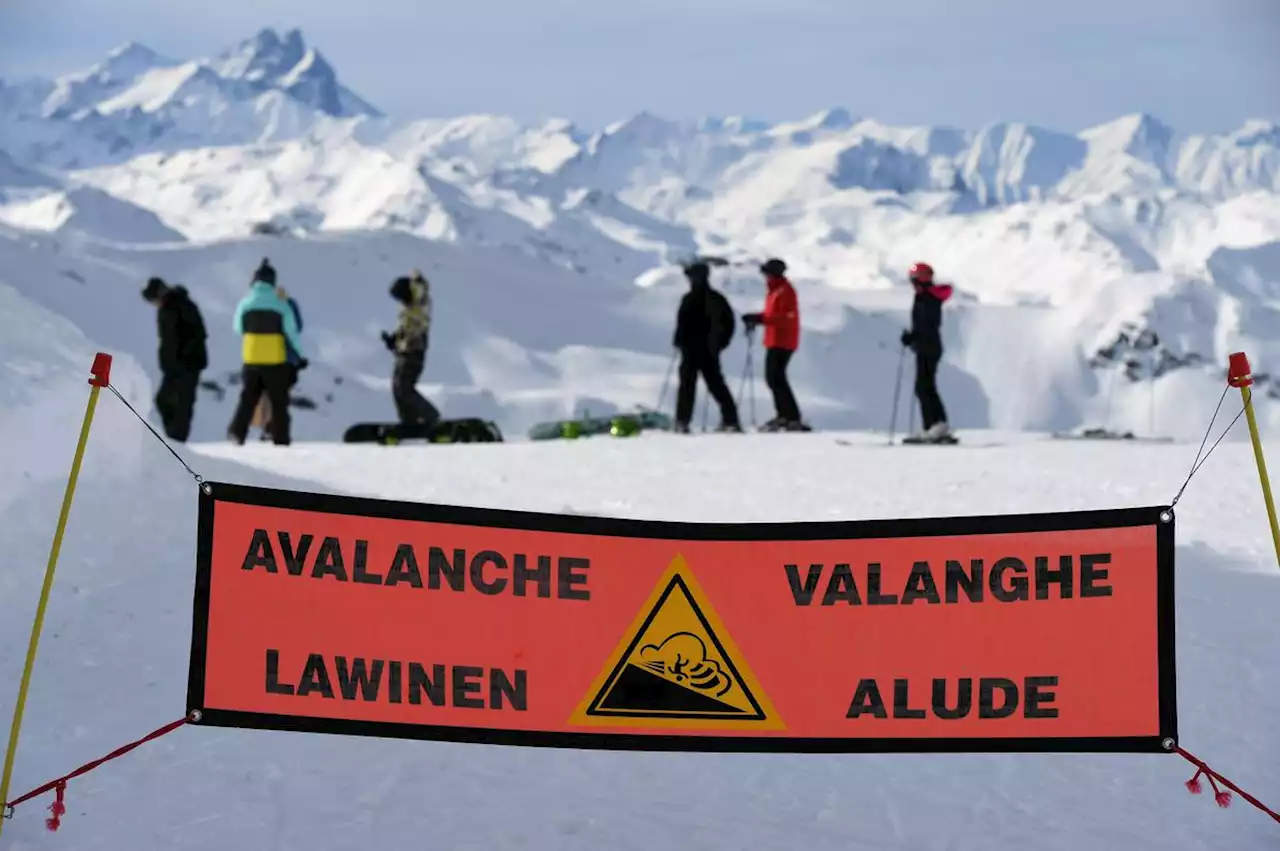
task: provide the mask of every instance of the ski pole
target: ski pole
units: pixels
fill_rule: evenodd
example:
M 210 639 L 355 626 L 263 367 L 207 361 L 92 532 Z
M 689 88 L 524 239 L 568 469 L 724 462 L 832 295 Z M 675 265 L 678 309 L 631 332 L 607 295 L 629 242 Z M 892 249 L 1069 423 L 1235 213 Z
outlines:
M 662 412 L 666 394 L 669 386 L 670 380 L 677 356 L 677 351 L 673 349 L 664 378 L 656 408 L 656 412 Z
M 746 334 L 746 352 L 744 362 L 744 368 L 740 383 L 737 403 L 741 406 L 744 400 L 749 401 L 752 428 L 756 425 L 753 365 L 753 328 L 748 328 Z
M 1110 370 L 1105 395 L 1105 403 L 1103 423 L 1102 427 L 1104 432 L 1109 432 L 1110 415 L 1111 411 L 1112 395 L 1115 384 L 1115 378 L 1118 368 Z
M 909 404 L 909 417 L 907 433 L 909 435 L 914 432 L 914 419 L 916 412 L 916 404 Z
M 896 426 L 896 421 L 899 404 L 902 378 L 905 360 L 906 346 L 901 345 L 894 388 L 888 443 L 892 445 L 895 434 Z
M 1156 377 L 1153 373 L 1151 378 L 1147 379 L 1147 383 L 1151 391 L 1151 411 L 1148 412 L 1151 416 L 1151 435 L 1154 439 L 1156 435 Z

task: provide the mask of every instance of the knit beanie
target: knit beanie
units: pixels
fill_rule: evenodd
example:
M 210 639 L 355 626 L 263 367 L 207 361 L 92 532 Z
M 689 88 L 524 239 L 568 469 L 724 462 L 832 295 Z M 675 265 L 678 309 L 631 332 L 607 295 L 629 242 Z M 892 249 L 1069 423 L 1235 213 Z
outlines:
M 255 273 L 253 282 L 263 282 L 274 286 L 277 280 L 276 271 L 270 264 L 268 259 L 264 258 Z

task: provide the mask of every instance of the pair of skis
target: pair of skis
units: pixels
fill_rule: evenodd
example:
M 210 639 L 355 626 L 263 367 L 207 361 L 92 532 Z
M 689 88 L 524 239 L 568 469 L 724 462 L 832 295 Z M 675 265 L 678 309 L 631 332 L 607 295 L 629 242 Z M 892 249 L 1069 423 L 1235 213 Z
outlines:
M 935 446 L 958 445 L 960 440 L 951 434 L 935 438 L 927 438 L 923 434 L 904 437 L 898 444 L 893 443 L 896 428 L 907 346 L 904 344 L 900 349 L 894 388 L 891 418 L 889 430 L 889 445 L 928 445 Z M 914 409 L 909 406 L 910 413 L 914 416 Z M 912 428 L 909 423 L 908 429 Z
M 886 444 L 860 443 L 841 438 L 835 440 L 835 444 L 846 447 L 864 447 L 869 448 L 877 446 L 950 446 L 960 445 L 960 440 L 953 435 L 938 439 L 926 439 L 920 436 L 912 435 L 895 441 L 891 440 Z M 997 444 L 979 444 L 979 446 L 988 446 Z

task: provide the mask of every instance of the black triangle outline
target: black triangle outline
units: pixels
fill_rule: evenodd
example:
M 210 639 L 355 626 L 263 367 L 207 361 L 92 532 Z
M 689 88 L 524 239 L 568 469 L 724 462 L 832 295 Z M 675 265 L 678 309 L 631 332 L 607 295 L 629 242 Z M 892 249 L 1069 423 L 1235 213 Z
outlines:
M 746 721 L 764 721 L 768 719 L 744 679 L 700 608 L 683 577 L 677 573 L 669 583 L 640 626 L 604 684 L 597 692 L 585 712 L 585 716 L 600 717 L 696 719 L 734 719 Z M 713 714 L 706 712 L 628 712 L 600 709 L 600 705 L 613 688 L 628 664 L 633 653 L 657 615 L 677 587 L 681 590 L 705 632 L 754 711 L 750 714 L 735 713 Z

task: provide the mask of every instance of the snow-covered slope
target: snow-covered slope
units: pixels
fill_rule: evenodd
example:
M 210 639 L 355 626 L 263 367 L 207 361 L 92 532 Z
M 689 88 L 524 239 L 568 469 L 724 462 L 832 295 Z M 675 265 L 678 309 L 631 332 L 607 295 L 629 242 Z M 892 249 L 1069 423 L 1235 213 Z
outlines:
M 1190 389 L 1218 388 L 1227 352 L 1247 347 L 1264 373 L 1279 356 L 1272 293 L 1280 279 L 1280 126 L 1259 118 L 1227 134 L 1182 134 L 1149 115 L 1134 114 L 1074 134 L 1010 121 L 976 129 L 893 127 L 837 109 L 778 125 L 736 117 L 677 123 L 645 112 L 594 132 L 559 119 L 525 126 L 506 117 L 481 115 L 411 121 L 386 119 L 348 90 L 298 32 L 265 31 L 217 57 L 182 63 L 129 44 L 92 69 L 60 80 L 0 87 L 0 222 L 29 231 L 75 231 L 40 248 L 76 256 L 91 236 L 117 244 L 85 257 L 139 279 L 175 267 L 218 312 L 230 297 L 205 281 L 242 281 L 258 254 L 282 258 L 315 306 L 308 333 L 369 344 L 372 324 L 357 332 L 354 319 L 391 321 L 382 291 L 391 276 L 438 256 L 444 285 L 466 295 L 444 308 L 426 379 L 448 398 L 459 393 L 514 432 L 552 408 L 530 404 L 526 378 L 559 408 L 656 403 L 667 361 L 670 326 L 682 285 L 674 263 L 701 253 L 726 260 L 716 274 L 744 311 L 763 296 L 754 264 L 767 255 L 785 257 L 801 293 L 805 344 L 793 367 L 808 418 L 823 426 L 887 426 L 899 331 L 911 298 L 903 270 L 917 260 L 929 260 L 960 293 L 947 312 L 947 357 L 941 384 L 955 425 L 1042 429 L 1097 425 L 1196 437 L 1207 413 L 1183 398 Z M 323 345 L 313 368 L 382 384 L 385 355 Z M 490 339 L 508 352 L 485 368 L 467 366 Z M 370 297 L 355 298 L 345 268 L 358 263 Z M 119 242 L 170 243 L 182 237 L 199 245 L 130 251 Z M 1136 353 L 1131 344 L 1147 328 L 1160 336 L 1156 350 Z M 543 328 L 505 319 L 508 304 L 513 315 L 551 314 Z M 585 294 L 567 295 L 541 282 L 572 278 Z M 725 360 L 728 374 L 739 373 L 745 356 L 739 342 Z M 141 328 L 129 351 L 149 352 L 148 332 Z M 232 369 L 232 342 L 223 342 L 223 372 Z M 550 357 L 558 367 L 520 368 Z M 334 266 L 336 245 L 352 257 Z
M 442 848 L 617 849 L 904 851 L 942 847 L 955 851 L 1076 851 L 1085 847 L 1132 851 L 1264 851 L 1275 847 L 1276 824 L 1238 799 L 1228 811 L 1186 793 L 1190 767 L 1177 757 L 1112 755 L 785 756 L 584 752 L 189 728 L 153 742 L 70 783 L 62 830 L 50 835 L 42 823 L 48 796 L 18 807 L 3 839 L 14 851 L 92 847 L 106 851 L 160 847 L 184 850 L 299 847 L 312 851 L 429 845 Z M 207 478 L 272 486 L 510 508 L 654 518 L 732 521 L 890 517 L 1130 506 L 1165 501 L 1180 483 L 1194 446 L 1118 446 L 1017 441 L 988 449 L 886 450 L 881 446 L 839 447 L 826 435 L 679 438 L 661 435 L 638 440 L 432 448 L 191 446 L 186 457 Z M 21 793 L 180 716 L 185 704 L 196 490 L 189 477 L 111 397 L 103 398 L 60 562 L 16 764 L 15 790 Z M 1270 545 L 1246 445 L 1221 447 L 1180 503 L 1177 599 L 1179 722 L 1183 745 L 1269 803 L 1280 786 L 1274 713 L 1280 694 L 1272 671 L 1280 596 Z M 0 528 L 11 562 L 28 568 L 0 572 L 0 704 L 10 707 L 43 565 L 61 494 L 60 475 L 23 480 L 6 466 L 0 493 L 21 495 L 0 514 Z M 61 326 L 40 336 L 41 396 L 54 406 L 40 436 L 24 440 L 22 461 L 64 474 L 85 395 L 82 360 L 94 347 Z M 6 341 L 2 393 L 25 380 Z
M 66 179 L 20 165 L 4 152 L 0 150 L 0 223 L 29 230 L 80 236 L 125 243 L 182 242 L 187 238 L 178 231 L 165 225 L 153 211 L 130 203 L 97 188 L 72 179 Z
M 6 273 L 0 272 L 0 309 L 4 330 L 0 337 L 0 445 L 7 447 L 0 455 L 0 513 L 10 517 L 25 488 L 61 478 L 65 481 L 68 460 L 67 445 L 73 447 L 87 399 L 87 369 L 98 349 L 75 325 L 55 312 L 39 306 L 5 282 Z M 121 411 L 109 411 L 98 424 L 94 439 L 111 448 L 97 468 L 101 472 L 132 471 L 143 445 L 136 421 L 131 425 L 118 415 Z M 126 355 L 116 357 L 111 381 L 129 398 L 146 399 L 152 386 L 137 361 Z M 23 571 L 4 571 L 0 578 L 0 599 L 11 599 L 8 592 Z M 71 444 L 58 443 L 70 434 Z

